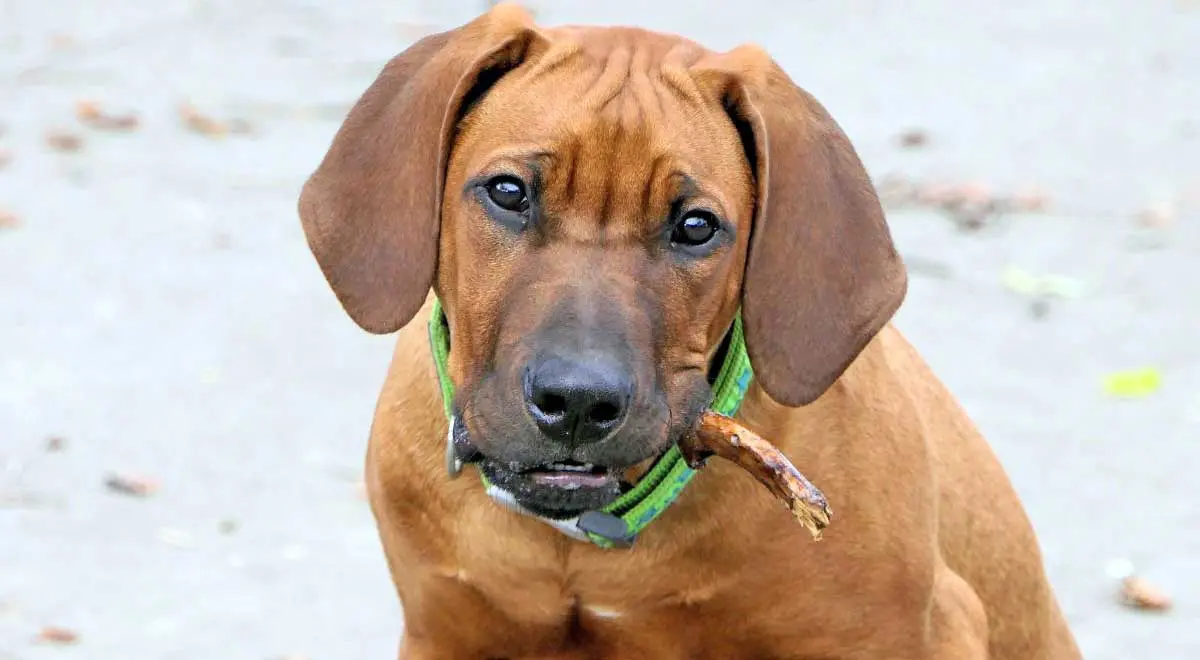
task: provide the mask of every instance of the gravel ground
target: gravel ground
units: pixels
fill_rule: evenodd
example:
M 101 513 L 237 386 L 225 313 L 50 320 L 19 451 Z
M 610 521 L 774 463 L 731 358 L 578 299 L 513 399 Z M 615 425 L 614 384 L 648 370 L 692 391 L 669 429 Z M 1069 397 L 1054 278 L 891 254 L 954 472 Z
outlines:
M 484 7 L 482 2 L 236 0 L 0 0 L 0 162 L 0 281 L 0 659 L 393 658 L 401 620 L 358 481 L 367 429 L 392 340 L 362 334 L 339 310 L 305 248 L 294 209 L 299 185 L 325 150 L 344 112 L 386 60 L 421 32 L 460 23 Z M 914 272 L 911 293 L 898 322 L 988 433 L 1039 530 L 1052 580 L 1088 659 L 1200 658 L 1200 441 L 1200 294 L 1196 266 L 1200 240 L 1200 1 L 1018 0 L 973 9 L 949 0 L 802 2 L 663 0 L 642 11 L 634 0 L 544 2 L 534 6 L 544 22 L 630 23 L 687 34 L 720 49 L 748 40 L 762 43 L 840 119 L 879 182 L 903 177 L 935 197 L 929 184 L 975 183 L 1001 195 L 1037 187 L 1051 202 L 1043 212 L 992 214 L 965 228 L 929 205 L 892 205 L 893 228 Z M 1109 563 L 1124 558 L 1176 600 L 1168 613 L 1139 613 L 1116 605 Z M 80 99 L 139 115 L 139 129 L 126 133 L 82 128 L 74 115 Z M 1150 367 L 1160 370 L 1161 389 L 1126 401 L 1105 392 L 1107 374 Z M 1073 287 L 1062 299 L 1032 301 L 1013 274 L 1062 276 Z M 111 472 L 152 480 L 158 489 L 144 499 L 115 493 L 103 485 Z M 235 131 L 221 140 L 182 128 L 183 104 Z M 60 647 L 33 639 L 49 624 L 78 632 L 77 644 Z M 928 141 L 905 149 L 898 136 L 918 128 Z

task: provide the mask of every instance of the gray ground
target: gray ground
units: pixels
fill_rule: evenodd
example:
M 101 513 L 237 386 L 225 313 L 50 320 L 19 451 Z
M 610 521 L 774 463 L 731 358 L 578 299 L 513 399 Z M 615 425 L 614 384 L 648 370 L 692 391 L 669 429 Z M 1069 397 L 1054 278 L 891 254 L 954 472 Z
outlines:
M 0 148 L 13 156 L 0 178 L 0 205 L 21 223 L 0 233 L 0 659 L 387 658 L 394 654 L 401 619 L 357 482 L 369 419 L 391 340 L 364 335 L 341 314 L 306 250 L 293 209 L 298 186 L 320 157 L 346 106 L 425 23 L 438 27 L 465 21 L 484 3 L 379 1 L 0 0 Z M 1200 441 L 1200 344 L 1193 339 L 1200 316 L 1200 228 L 1200 3 L 1180 0 L 1014 0 L 977 6 L 947 0 L 807 2 L 664 0 L 645 11 L 633 0 L 541 2 L 545 22 L 620 22 L 682 32 L 720 48 L 752 39 L 765 45 L 840 118 L 877 178 L 896 173 L 928 181 L 980 181 L 1002 192 L 1037 184 L 1054 200 L 1050 213 L 993 218 L 982 231 L 963 232 L 932 210 L 895 210 L 892 225 L 915 273 L 900 323 L 988 434 L 1016 484 L 1041 535 L 1049 571 L 1087 658 L 1200 658 Z M 1177 600 L 1167 615 L 1141 614 L 1115 605 L 1108 563 L 1124 557 Z M 1051 302 L 1042 318 L 1001 280 L 1007 266 L 1072 277 L 1087 286 L 1078 298 Z M 141 114 L 142 127 L 129 135 L 80 130 L 72 106 L 83 97 Z M 217 141 L 181 130 L 176 107 L 187 99 L 208 114 L 251 121 L 257 133 Z M 1106 373 L 1145 366 L 1162 368 L 1162 390 L 1140 400 L 1117 400 L 1102 391 Z M 162 485 L 149 499 L 113 495 L 102 484 L 109 470 L 148 475 Z M 80 132 L 87 141 L 78 153 L 53 153 L 42 136 L 57 126 Z M 58 649 L 32 640 L 46 624 L 78 630 L 79 644 Z M 924 149 L 901 150 L 895 136 L 912 126 L 929 131 Z M 1159 229 L 1138 226 L 1139 211 L 1161 205 Z M 47 436 L 66 438 L 62 452 L 45 451 Z

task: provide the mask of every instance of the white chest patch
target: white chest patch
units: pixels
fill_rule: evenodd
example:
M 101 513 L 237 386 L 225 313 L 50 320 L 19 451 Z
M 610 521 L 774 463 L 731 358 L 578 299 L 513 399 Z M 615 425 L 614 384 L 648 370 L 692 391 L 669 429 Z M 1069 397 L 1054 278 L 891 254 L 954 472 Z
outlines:
M 619 610 L 602 606 L 584 605 L 583 609 L 590 614 L 599 618 L 610 619 L 617 618 L 623 615 Z

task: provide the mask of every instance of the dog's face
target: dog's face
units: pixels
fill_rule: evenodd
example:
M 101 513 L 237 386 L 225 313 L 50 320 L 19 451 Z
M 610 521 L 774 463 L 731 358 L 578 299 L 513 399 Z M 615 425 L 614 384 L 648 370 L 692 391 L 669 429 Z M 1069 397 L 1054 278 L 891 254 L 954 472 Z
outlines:
M 680 42 L 631 32 L 639 41 L 589 52 L 587 39 L 551 49 L 508 73 L 464 115 L 452 150 L 444 189 L 437 287 L 450 319 L 453 371 L 459 386 L 455 404 L 482 459 L 479 467 L 526 505 L 549 515 L 599 507 L 618 495 L 622 471 L 660 453 L 693 422 L 709 400 L 708 361 L 736 311 L 754 204 L 753 178 L 735 124 L 719 102 L 695 88 L 680 90 L 656 76 L 663 55 Z
M 485 473 L 530 509 L 555 517 L 600 507 L 619 496 L 622 477 L 661 453 L 689 428 L 711 397 L 708 371 L 740 304 L 755 376 L 768 395 L 793 406 L 819 397 L 890 317 L 904 296 L 905 278 L 869 180 L 845 137 L 816 101 L 802 92 L 762 52 L 750 47 L 719 56 L 681 38 L 628 29 L 580 28 L 539 30 L 519 8 L 504 4 L 467 26 L 427 38 L 393 60 L 355 107 L 301 197 L 301 215 L 313 251 L 343 306 L 362 327 L 389 333 L 411 320 L 432 285 L 445 305 L 451 338 L 450 371 L 456 386 L 455 408 Z

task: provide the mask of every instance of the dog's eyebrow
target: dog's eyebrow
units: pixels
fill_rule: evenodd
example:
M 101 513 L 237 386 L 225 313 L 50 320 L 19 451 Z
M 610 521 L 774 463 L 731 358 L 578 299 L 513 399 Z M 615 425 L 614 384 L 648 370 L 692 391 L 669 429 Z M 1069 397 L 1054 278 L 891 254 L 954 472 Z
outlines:
M 701 187 L 695 178 L 689 174 L 680 170 L 676 170 L 670 174 L 672 182 L 676 184 L 676 196 L 679 198 L 685 198 L 694 197 L 702 193 Z
M 673 209 L 681 206 L 688 200 L 700 198 L 706 202 L 705 206 L 718 215 L 723 225 L 734 221 L 729 216 L 724 197 L 718 191 L 704 185 L 693 175 L 677 168 L 668 176 L 675 191 L 671 201 Z
M 462 188 L 464 196 L 471 194 L 472 190 L 485 183 L 490 179 L 501 174 L 520 174 L 523 179 L 527 175 L 537 181 L 530 181 L 531 186 L 536 184 L 540 185 L 545 163 L 551 161 L 555 156 L 554 152 L 544 149 L 516 149 L 510 148 L 490 155 L 474 176 L 469 177 Z

